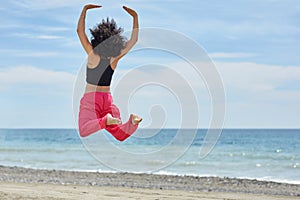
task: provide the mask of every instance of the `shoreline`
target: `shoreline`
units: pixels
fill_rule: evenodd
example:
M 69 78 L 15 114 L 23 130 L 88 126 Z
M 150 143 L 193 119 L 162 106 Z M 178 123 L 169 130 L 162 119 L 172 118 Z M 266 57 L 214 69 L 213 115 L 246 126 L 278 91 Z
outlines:
M 12 166 L 0 165 L 0 170 L 2 168 L 1 167 L 6 168 L 17 168 L 34 170 L 55 171 L 71 172 L 86 173 L 110 174 L 128 174 L 139 175 L 143 174 L 148 175 L 169 176 L 176 177 L 187 177 L 208 178 L 215 178 L 228 179 L 245 180 L 254 181 L 269 182 L 282 184 L 299 185 L 300 188 L 300 181 L 294 181 L 275 179 L 271 179 L 267 180 L 262 178 L 242 177 L 219 176 L 215 175 L 211 175 L 207 174 L 207 175 L 187 174 L 178 174 L 170 172 L 163 173 L 161 172 L 156 173 L 134 172 L 122 172 L 99 170 L 86 170 L 76 169 L 72 170 L 64 169 L 57 169 L 39 168 L 35 168 L 19 166 Z
M 0 166 L 0 185 L 11 184 L 32 184 L 45 185 L 70 186 L 77 186 L 103 188 L 104 187 L 114 188 L 150 190 L 163 191 L 176 191 L 202 193 L 244 194 L 261 195 L 268 195 L 280 197 L 300 197 L 300 185 L 298 184 L 279 183 L 275 182 L 246 179 L 211 177 L 205 177 L 173 175 L 149 174 L 125 173 L 110 173 L 88 172 L 53 170 L 32 169 L 28 168 Z

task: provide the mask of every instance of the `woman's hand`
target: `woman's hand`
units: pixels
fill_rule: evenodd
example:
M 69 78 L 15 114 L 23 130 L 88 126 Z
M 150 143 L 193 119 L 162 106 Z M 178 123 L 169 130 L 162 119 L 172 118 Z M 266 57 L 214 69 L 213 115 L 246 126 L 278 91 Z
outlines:
M 123 6 L 123 9 L 133 17 L 137 17 L 137 13 L 133 10 L 125 6 Z
M 92 4 L 88 4 L 84 6 L 85 11 L 86 10 L 90 9 L 99 8 L 103 6 Z

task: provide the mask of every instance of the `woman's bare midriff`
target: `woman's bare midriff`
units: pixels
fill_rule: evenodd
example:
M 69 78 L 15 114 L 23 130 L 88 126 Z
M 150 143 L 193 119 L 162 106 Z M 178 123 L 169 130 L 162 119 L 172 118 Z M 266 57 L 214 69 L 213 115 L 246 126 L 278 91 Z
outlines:
M 86 86 L 85 93 L 94 92 L 108 92 L 109 94 L 110 90 L 110 86 L 98 86 L 90 84 L 87 84 Z

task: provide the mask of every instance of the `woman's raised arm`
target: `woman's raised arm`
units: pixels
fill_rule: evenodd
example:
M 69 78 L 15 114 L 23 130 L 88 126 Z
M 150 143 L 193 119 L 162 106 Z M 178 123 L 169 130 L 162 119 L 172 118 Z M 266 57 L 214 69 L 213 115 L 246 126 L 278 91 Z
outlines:
M 133 26 L 132 31 L 131 38 L 127 41 L 126 46 L 121 52 L 121 54 L 117 57 L 117 61 L 118 60 L 124 56 L 125 54 L 129 52 L 131 48 L 135 45 L 138 40 L 138 34 L 139 30 L 138 17 L 137 13 L 133 10 L 125 6 L 123 6 L 123 9 L 129 13 L 133 18 Z
M 83 47 L 87 54 L 92 53 L 90 52 L 94 49 L 93 48 L 85 32 L 85 23 L 86 11 L 89 9 L 98 8 L 102 7 L 99 5 L 87 4 L 89 5 L 85 5 L 83 9 L 78 22 L 77 31 L 78 36 Z

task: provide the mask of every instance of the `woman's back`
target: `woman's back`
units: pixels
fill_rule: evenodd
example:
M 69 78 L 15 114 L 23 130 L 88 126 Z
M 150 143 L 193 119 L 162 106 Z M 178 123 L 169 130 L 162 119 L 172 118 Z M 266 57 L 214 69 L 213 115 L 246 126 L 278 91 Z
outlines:
M 111 59 L 109 58 L 101 58 L 97 66 L 92 68 L 88 66 L 87 65 L 86 78 L 87 83 L 98 86 L 110 86 L 113 74 L 114 74 L 114 70 L 112 69 L 111 64 L 110 65 Z

